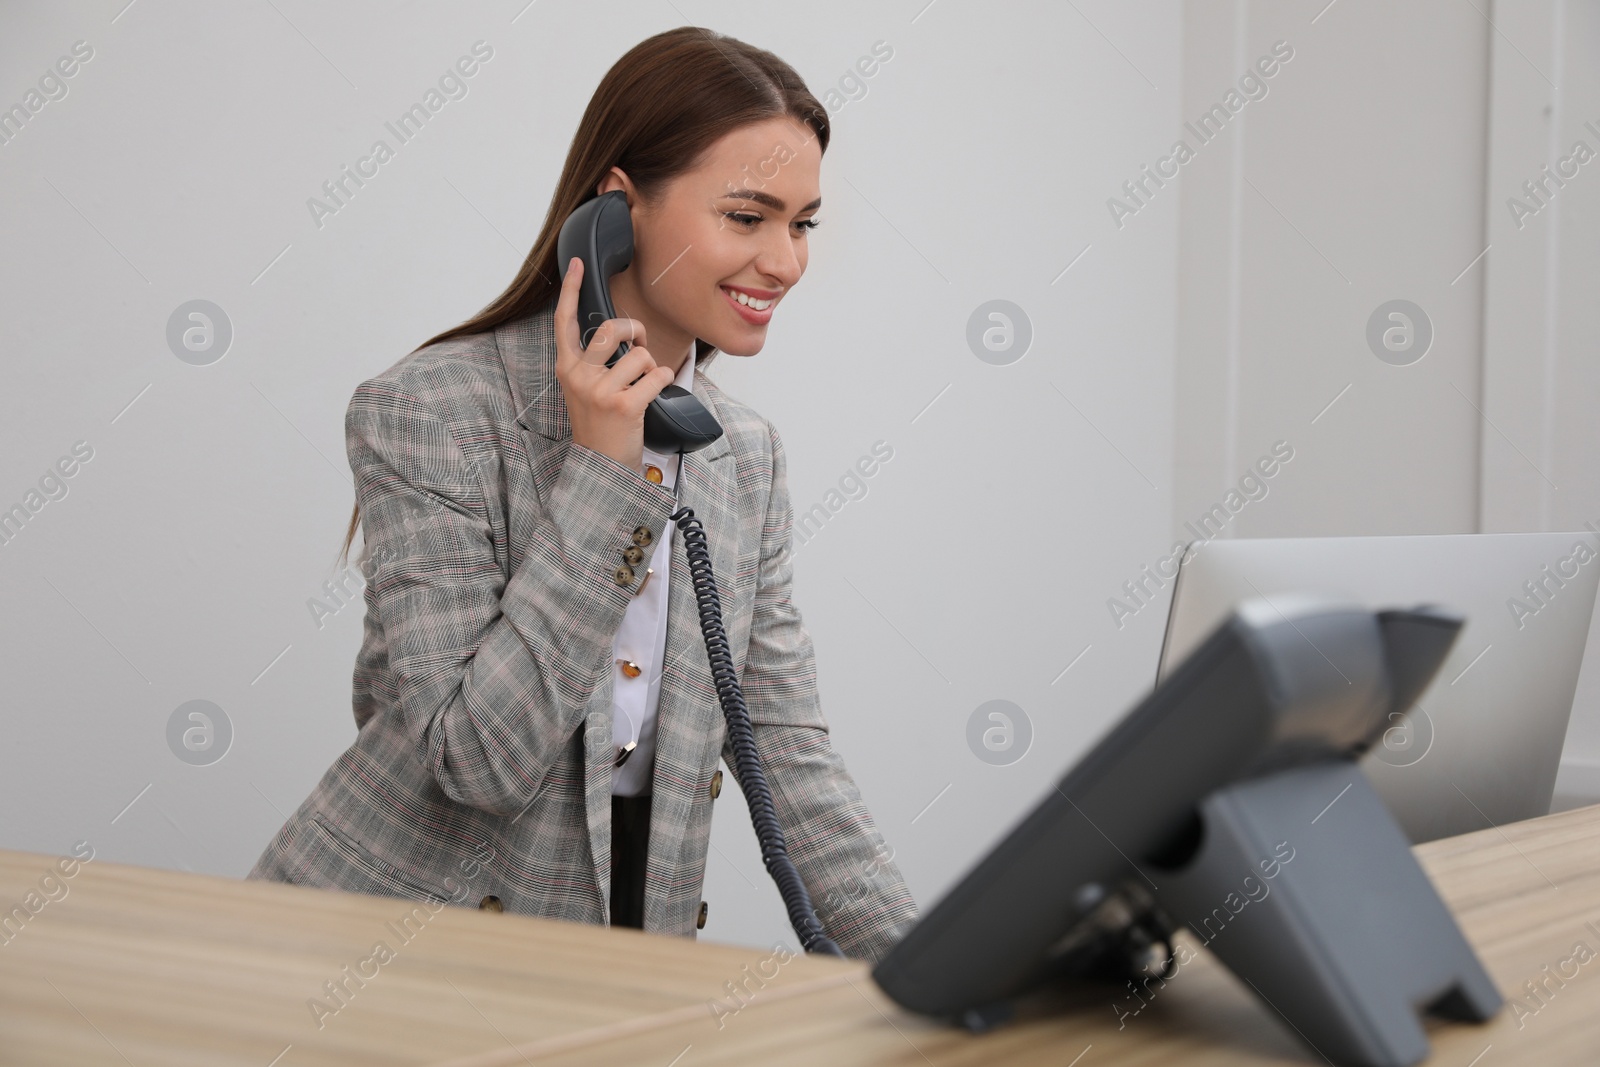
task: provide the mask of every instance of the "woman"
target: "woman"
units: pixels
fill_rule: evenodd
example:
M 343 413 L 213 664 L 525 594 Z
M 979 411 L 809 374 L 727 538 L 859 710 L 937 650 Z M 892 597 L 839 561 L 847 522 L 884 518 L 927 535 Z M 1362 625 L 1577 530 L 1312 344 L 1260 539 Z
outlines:
M 753 356 L 764 345 L 767 320 L 804 272 L 828 127 L 826 113 L 793 70 L 771 53 L 697 27 L 679 28 L 641 42 L 608 71 L 585 112 L 538 240 L 509 289 L 475 318 L 440 335 L 356 389 L 345 422 L 358 499 L 344 548 L 360 523 L 368 552 L 365 631 L 353 682 L 358 737 L 271 842 L 248 876 L 692 936 L 709 914 L 700 896 L 721 756 L 733 768 L 684 553 L 673 549 L 672 512 L 687 504 L 705 527 L 729 642 L 787 847 L 830 938 L 848 955 L 876 961 L 916 920 L 916 905 L 839 755 L 819 707 L 812 641 L 791 598 L 791 512 L 783 448 L 773 425 L 704 376 L 714 351 Z M 562 223 L 583 201 L 614 189 L 625 192 L 635 232 L 635 259 L 610 281 L 617 312 L 583 349 L 576 318 L 577 259 L 559 282 L 555 243 Z M 725 430 L 715 443 L 690 453 L 664 455 L 643 448 L 643 409 L 672 381 L 698 396 Z M 633 346 L 612 368 L 603 363 L 622 339 Z

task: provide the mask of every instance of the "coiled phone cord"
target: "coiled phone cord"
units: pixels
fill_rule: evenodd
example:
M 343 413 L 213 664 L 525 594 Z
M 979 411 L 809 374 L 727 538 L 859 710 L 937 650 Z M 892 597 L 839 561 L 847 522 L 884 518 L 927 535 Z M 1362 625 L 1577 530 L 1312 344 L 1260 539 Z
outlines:
M 837 944 L 828 938 L 814 911 L 807 889 L 790 859 L 753 738 L 753 730 L 727 642 L 704 529 L 690 507 L 681 507 L 670 516 L 682 532 L 709 660 L 735 759 L 738 780 L 750 811 L 766 867 L 778 887 L 792 925 L 806 952 L 844 957 Z

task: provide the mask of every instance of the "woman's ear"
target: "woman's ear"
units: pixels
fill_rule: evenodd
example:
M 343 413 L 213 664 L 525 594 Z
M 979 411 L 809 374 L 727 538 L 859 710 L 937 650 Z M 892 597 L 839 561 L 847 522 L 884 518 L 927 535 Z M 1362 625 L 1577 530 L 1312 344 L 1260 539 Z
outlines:
M 631 180 L 619 167 L 613 165 L 598 185 L 596 191 L 597 196 L 619 189 L 625 192 L 630 209 L 636 202 L 636 193 Z

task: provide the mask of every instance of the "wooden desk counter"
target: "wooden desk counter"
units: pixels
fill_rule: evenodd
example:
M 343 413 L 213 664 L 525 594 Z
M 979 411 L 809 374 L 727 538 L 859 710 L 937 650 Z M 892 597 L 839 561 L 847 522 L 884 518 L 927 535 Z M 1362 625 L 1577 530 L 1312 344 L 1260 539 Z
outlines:
M 1269 1009 L 1202 951 L 1138 1012 L 1117 988 L 1050 993 L 1026 1001 L 1016 1021 L 978 1037 L 902 1011 L 875 987 L 866 964 L 746 948 L 452 907 L 431 914 L 423 904 L 405 938 L 396 929 L 413 902 L 113 864 L 94 859 L 63 882 L 68 888 L 0 944 L 0 1064 L 232 1065 L 409 1064 L 457 1067 L 511 1067 L 519 1064 L 660 1065 L 1035 1064 L 1040 1065 L 1322 1063 Z M 1509 1002 L 1486 1026 L 1431 1023 L 1432 1063 L 1487 1066 L 1600 1062 L 1600 955 L 1573 957 L 1577 942 L 1600 954 L 1600 805 L 1424 845 L 1416 852 Z M 39 887 L 59 857 L 0 850 L 0 907 L 9 909 Z M 323 986 L 356 972 L 342 1006 Z M 758 991 L 741 1005 L 725 984 L 742 981 Z M 393 954 L 357 970 L 381 940 Z M 1544 982 L 1536 1000 L 1525 983 Z

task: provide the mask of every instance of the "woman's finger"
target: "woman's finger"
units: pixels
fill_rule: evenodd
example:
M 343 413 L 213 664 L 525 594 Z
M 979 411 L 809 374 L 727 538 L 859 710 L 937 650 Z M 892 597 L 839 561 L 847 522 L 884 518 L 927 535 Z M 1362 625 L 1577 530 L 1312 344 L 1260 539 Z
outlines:
M 572 257 L 563 279 L 554 318 L 557 341 L 557 367 L 562 370 L 573 361 L 582 350 L 582 343 L 577 321 L 578 294 L 584 264 L 580 257 Z

